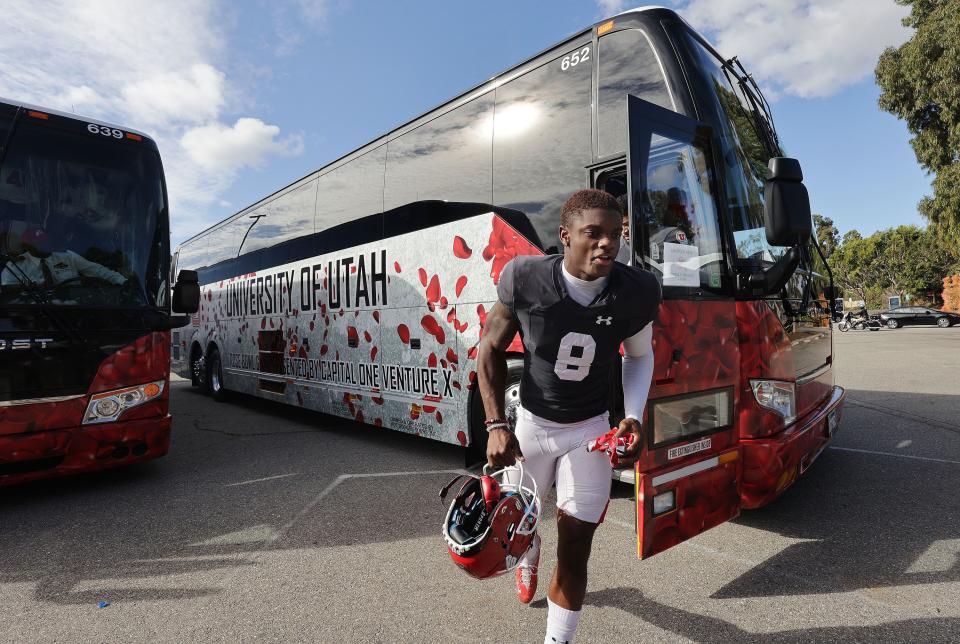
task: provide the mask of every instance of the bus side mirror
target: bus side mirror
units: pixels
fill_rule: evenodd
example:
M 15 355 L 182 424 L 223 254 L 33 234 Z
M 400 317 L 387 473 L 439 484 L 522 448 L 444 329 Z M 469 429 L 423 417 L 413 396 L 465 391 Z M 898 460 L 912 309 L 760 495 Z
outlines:
M 765 186 L 765 221 L 766 237 L 769 244 L 775 246 L 791 246 L 806 245 L 813 233 L 812 218 L 808 194 L 802 182 L 802 171 L 798 160 L 785 157 L 773 157 L 768 162 L 768 176 Z
M 177 313 L 195 313 L 199 310 L 200 292 L 197 272 L 193 270 L 181 270 L 178 275 L 177 280 L 174 286 L 172 300 L 172 310 Z

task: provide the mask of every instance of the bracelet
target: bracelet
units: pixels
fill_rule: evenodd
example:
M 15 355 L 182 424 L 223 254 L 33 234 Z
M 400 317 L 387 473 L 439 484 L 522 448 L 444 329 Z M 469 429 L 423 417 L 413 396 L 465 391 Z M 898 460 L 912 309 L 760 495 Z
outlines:
M 488 433 L 494 429 L 504 429 L 510 431 L 508 423 L 504 422 L 496 422 L 485 426 Z
M 487 426 L 493 425 L 494 424 L 507 423 L 507 420 L 502 418 L 498 418 L 494 419 L 488 419 L 483 422 Z

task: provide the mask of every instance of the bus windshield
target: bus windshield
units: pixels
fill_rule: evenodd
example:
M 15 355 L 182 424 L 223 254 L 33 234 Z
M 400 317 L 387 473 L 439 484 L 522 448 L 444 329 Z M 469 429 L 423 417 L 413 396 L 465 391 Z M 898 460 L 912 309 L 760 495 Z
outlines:
M 168 251 L 165 196 L 159 156 L 152 146 L 114 136 L 108 137 L 64 130 L 39 120 L 24 118 L 12 125 L 0 164 L 0 304 L 165 308 L 168 289 L 164 267 Z M 11 128 L 10 120 L 0 126 L 0 133 Z

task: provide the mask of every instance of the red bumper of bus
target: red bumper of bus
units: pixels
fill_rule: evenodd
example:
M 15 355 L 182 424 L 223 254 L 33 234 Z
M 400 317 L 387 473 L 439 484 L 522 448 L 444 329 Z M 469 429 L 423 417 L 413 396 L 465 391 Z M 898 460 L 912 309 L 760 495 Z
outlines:
M 742 439 L 744 466 L 741 493 L 742 507 L 748 509 L 763 507 L 777 498 L 811 465 L 827 446 L 840 420 L 845 392 L 841 387 L 833 387 L 831 395 L 786 430 L 774 436 L 760 439 Z
M 18 434 L 0 436 L 0 486 L 16 484 L 39 479 L 100 470 L 161 457 L 168 452 L 170 444 L 171 415 L 158 418 L 152 418 Z

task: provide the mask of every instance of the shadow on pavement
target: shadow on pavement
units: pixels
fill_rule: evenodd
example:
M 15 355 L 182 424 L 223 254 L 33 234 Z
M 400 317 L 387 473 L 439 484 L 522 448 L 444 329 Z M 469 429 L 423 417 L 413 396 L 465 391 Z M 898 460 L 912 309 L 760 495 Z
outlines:
M 618 608 L 664 630 L 697 642 L 761 642 L 766 643 L 791 642 L 829 642 L 848 641 L 871 642 L 917 642 L 932 641 L 946 633 L 956 633 L 960 625 L 960 618 L 946 618 L 914 619 L 890 622 L 874 626 L 827 626 L 815 628 L 790 630 L 768 633 L 755 633 L 744 630 L 724 620 L 668 606 L 646 597 L 637 588 L 623 587 L 588 593 L 585 598 L 585 605 Z
M 210 587 L 210 571 L 223 570 L 220 578 L 257 565 L 263 552 L 292 549 L 329 548 L 436 536 L 439 547 L 443 507 L 436 493 L 463 465 L 463 449 L 318 413 L 237 395 L 226 405 L 216 405 L 180 383 L 176 395 L 174 447 L 166 458 L 130 467 L 0 489 L 0 584 L 26 583 L 34 585 L 34 599 L 66 605 L 145 600 L 191 600 L 220 593 L 223 588 Z M 297 473 L 284 478 L 255 482 L 273 471 Z
M 743 513 L 736 523 L 805 541 L 792 544 L 713 594 L 716 599 L 844 592 L 872 588 L 960 581 L 960 514 L 957 510 L 957 491 L 960 487 L 960 464 L 908 459 L 828 449 L 797 483 L 769 507 Z M 925 405 L 944 409 L 953 407 L 960 418 L 960 396 L 926 396 L 850 390 L 852 400 L 878 400 L 892 409 L 907 410 Z M 861 426 L 884 430 L 873 423 L 879 418 L 873 410 L 851 405 L 846 409 L 840 435 Z M 911 432 L 929 432 L 960 431 L 912 418 Z M 960 459 L 943 455 L 943 460 Z

